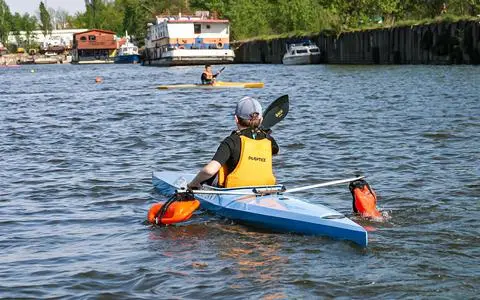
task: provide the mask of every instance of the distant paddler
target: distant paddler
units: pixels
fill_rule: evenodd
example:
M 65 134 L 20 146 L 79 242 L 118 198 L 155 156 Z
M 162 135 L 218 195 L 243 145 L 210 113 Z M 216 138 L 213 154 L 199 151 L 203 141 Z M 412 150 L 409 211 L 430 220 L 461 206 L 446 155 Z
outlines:
M 215 83 L 216 82 L 216 78 L 225 68 L 220 69 L 220 71 L 214 74 L 213 74 L 211 65 L 205 65 L 205 69 L 202 74 L 201 77 L 201 81 L 203 85 L 211 85 Z

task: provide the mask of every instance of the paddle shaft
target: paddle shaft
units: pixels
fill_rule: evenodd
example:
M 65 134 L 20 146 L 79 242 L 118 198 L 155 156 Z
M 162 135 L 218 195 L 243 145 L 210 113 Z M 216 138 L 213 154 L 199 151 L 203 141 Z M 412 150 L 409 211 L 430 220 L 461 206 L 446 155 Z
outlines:
M 359 176 L 357 177 L 351 178 L 331 181 L 317 184 L 300 187 L 290 189 L 286 189 L 282 188 L 277 190 L 271 189 L 272 193 L 276 193 L 280 194 L 285 193 L 290 193 L 302 191 L 310 189 L 329 186 L 346 183 L 365 178 L 365 176 Z M 252 188 L 250 192 L 247 188 L 243 187 L 238 187 L 239 191 L 231 190 L 226 191 L 210 190 L 192 190 L 191 192 L 194 194 L 206 194 L 227 195 L 263 195 L 268 193 L 255 192 L 256 188 Z M 186 191 L 184 189 L 175 190 L 178 194 Z
M 206 190 L 192 190 L 190 191 L 194 194 L 207 194 L 226 195 L 258 195 L 251 191 L 224 191 Z M 185 193 L 186 191 L 182 189 L 178 190 L 175 191 L 178 193 Z
M 224 67 L 220 69 L 214 76 L 215 79 L 222 73 L 225 68 L 226 67 Z
M 295 192 L 302 191 L 314 188 L 323 187 L 340 184 L 345 183 L 347 183 L 364 178 L 366 177 L 364 176 L 361 176 L 357 177 L 347 179 L 337 180 L 336 180 L 318 184 L 310 185 L 307 186 L 294 188 L 285 190 L 284 194 L 285 193 L 290 193 Z

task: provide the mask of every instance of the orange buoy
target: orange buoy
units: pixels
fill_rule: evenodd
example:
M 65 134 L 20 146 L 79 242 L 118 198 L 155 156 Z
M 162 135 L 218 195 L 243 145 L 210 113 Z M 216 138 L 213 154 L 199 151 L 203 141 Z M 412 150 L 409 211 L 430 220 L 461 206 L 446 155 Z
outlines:
M 101 77 L 97 76 L 95 79 L 96 84 L 97 83 L 99 83 L 103 82 L 103 79 Z
M 164 215 L 160 220 L 158 219 L 159 215 L 161 209 L 165 203 L 156 203 L 152 205 L 148 212 L 147 217 L 148 221 L 153 224 L 172 224 L 185 221 L 189 219 L 192 215 L 195 210 L 200 206 L 200 202 L 194 198 L 193 200 L 183 201 L 176 201 L 172 203 L 168 206 L 167 210 Z

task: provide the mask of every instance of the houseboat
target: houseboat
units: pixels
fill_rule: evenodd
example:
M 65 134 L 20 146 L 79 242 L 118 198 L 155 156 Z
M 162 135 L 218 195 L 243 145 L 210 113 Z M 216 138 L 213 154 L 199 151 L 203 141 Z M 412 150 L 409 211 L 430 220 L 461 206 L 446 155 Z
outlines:
M 117 43 L 115 33 L 111 31 L 94 29 L 74 34 L 72 52 L 72 63 L 83 64 L 108 63 L 113 63 L 114 59 L 115 51 L 117 48 Z
M 114 63 L 123 64 L 136 64 L 140 62 L 140 56 L 138 52 L 138 47 L 135 45 L 130 41 L 130 37 L 126 34 L 125 38 L 121 39 L 118 44 L 119 44 L 116 55 L 114 59 Z
M 286 52 L 284 55 L 282 60 L 283 64 L 288 65 L 314 64 L 320 63 L 321 57 L 319 48 L 314 43 L 309 40 L 305 40 L 303 41 L 299 41 L 287 43 L 286 48 Z
M 157 16 L 155 25 L 149 22 L 145 42 L 145 49 L 143 63 L 145 65 L 171 66 L 180 65 L 221 64 L 232 63 L 234 59 L 234 52 L 230 48 L 229 33 L 230 29 L 228 20 L 224 19 L 211 18 L 208 12 L 198 12 L 193 16 L 183 16 L 180 14 L 177 16 Z

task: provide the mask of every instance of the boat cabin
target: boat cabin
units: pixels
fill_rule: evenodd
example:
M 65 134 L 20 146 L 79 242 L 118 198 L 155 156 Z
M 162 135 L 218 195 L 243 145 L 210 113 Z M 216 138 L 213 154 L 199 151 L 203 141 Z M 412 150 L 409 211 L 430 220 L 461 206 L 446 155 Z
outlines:
M 198 11 L 192 16 L 183 16 L 179 14 L 176 16 L 157 16 L 155 24 L 149 23 L 145 40 L 144 64 L 153 65 L 188 65 L 211 64 L 223 64 L 233 62 L 235 55 L 233 51 L 230 47 L 229 35 L 230 31 L 229 21 L 225 19 L 219 19 L 212 15 L 207 11 Z
M 117 55 L 119 56 L 128 55 L 138 55 L 138 47 L 132 43 L 130 42 L 128 38 L 124 38 L 126 39 L 122 39 L 119 43 L 119 46 Z
M 229 21 L 225 19 L 217 19 L 211 18 L 206 15 L 199 14 L 195 16 L 182 16 L 179 13 L 179 16 L 157 16 L 156 24 L 148 27 L 146 41 L 147 43 L 146 48 L 162 48 L 164 51 L 176 49 L 230 49 L 229 34 Z
M 176 16 L 157 16 L 155 24 L 149 23 L 145 40 L 145 46 L 143 63 L 149 65 L 161 65 L 165 66 L 180 65 L 223 64 L 233 62 L 235 55 L 232 49 L 230 49 L 229 32 L 230 32 L 229 21 L 225 19 L 219 19 L 212 15 L 207 11 L 197 11 L 193 16 L 183 16 L 179 14 Z

